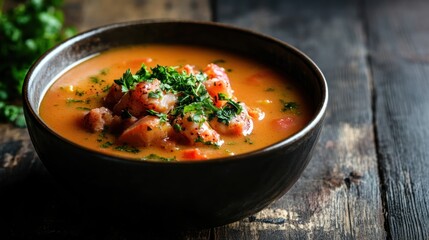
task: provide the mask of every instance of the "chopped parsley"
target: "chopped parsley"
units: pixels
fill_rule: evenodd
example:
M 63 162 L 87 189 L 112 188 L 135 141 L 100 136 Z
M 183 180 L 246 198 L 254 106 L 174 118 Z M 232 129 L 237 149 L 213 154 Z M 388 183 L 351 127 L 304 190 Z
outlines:
M 109 141 L 108 141 L 104 143 L 99 147 L 104 148 L 108 148 L 113 145 L 113 143 Z
M 75 95 L 79 96 L 83 96 L 85 93 L 85 91 L 76 89 L 75 94 Z
M 102 90 L 104 92 L 108 92 L 110 89 L 112 85 L 107 85 L 103 87 Z
M 77 110 L 88 111 L 92 110 L 91 109 L 86 107 L 76 107 Z
M 220 100 L 227 100 L 227 102 L 222 108 L 217 111 L 216 112 L 215 116 L 217 117 L 217 121 L 226 125 L 229 125 L 229 123 L 235 116 L 239 115 L 242 111 L 242 106 L 238 103 L 229 98 L 228 98 L 223 94 L 219 94 L 218 96 Z
M 181 125 L 176 123 L 176 124 L 173 125 L 173 129 L 178 132 L 181 132 L 183 130 L 181 126 Z
M 127 92 L 134 89 L 137 84 L 142 81 L 138 74 L 134 75 L 131 73 L 130 69 L 127 69 L 126 71 L 120 79 L 114 80 L 114 82 L 121 86 L 121 88 L 122 92 L 126 93 Z
M 148 96 L 149 98 L 158 99 L 162 98 L 162 93 L 158 88 L 156 91 L 152 91 L 148 93 Z
M 110 69 L 106 68 L 99 71 L 101 72 L 98 74 L 103 75 L 107 75 L 107 74 L 109 70 Z
M 97 138 L 97 142 L 102 142 L 104 138 L 105 140 L 107 137 L 107 133 L 108 129 L 106 128 L 104 129 L 99 133 Z
M 125 109 L 125 110 L 121 112 L 121 118 L 123 119 L 127 119 L 132 117 L 132 114 L 127 110 L 129 109 Z
M 218 146 L 218 145 L 210 141 L 204 141 L 204 140 L 200 135 L 195 139 L 195 143 L 203 143 L 204 145 L 217 146 Z
M 281 100 L 282 108 L 282 112 L 285 112 L 290 111 L 296 114 L 299 114 L 298 108 L 299 108 L 298 104 L 295 102 L 286 102 L 285 100 L 281 99 L 280 102 Z
M 230 120 L 236 115 L 241 113 L 242 109 L 241 105 L 231 99 L 227 99 L 224 94 L 220 94 L 218 98 L 228 101 L 223 108 L 217 108 L 214 104 L 203 82 L 207 80 L 207 76 L 203 73 L 191 74 L 184 72 L 178 72 L 177 67 L 169 66 L 162 66 L 158 65 L 149 70 L 143 63 L 141 67 L 134 75 L 128 68 L 120 79 L 115 80 L 115 83 L 121 86 L 123 92 L 127 92 L 134 89 L 137 84 L 143 81 L 151 81 L 156 78 L 161 82 L 160 89 L 148 93 L 149 98 L 157 99 L 162 98 L 164 92 L 170 92 L 178 95 L 178 102 L 174 109 L 168 113 L 173 117 L 188 115 L 188 120 L 194 122 L 201 123 L 218 116 L 218 121 L 228 125 Z M 164 121 L 169 121 L 166 115 L 149 110 L 148 114 L 160 117 Z
M 135 154 L 141 151 L 137 148 L 132 146 L 126 145 L 119 145 L 121 146 L 117 146 L 113 149 L 124 152 L 133 153 Z
M 151 154 L 149 155 L 144 157 L 142 160 L 159 160 L 167 162 L 176 161 L 176 157 L 170 158 L 163 157 L 156 154 Z
M 85 100 L 77 99 L 67 98 L 66 101 L 68 103 L 83 103 L 84 101 Z
M 160 120 L 161 123 L 164 123 L 168 121 L 168 119 L 167 114 L 163 113 L 160 113 L 156 111 L 152 110 L 147 110 L 148 114 L 153 116 L 157 116 Z
M 100 81 L 99 77 L 97 76 L 92 76 L 89 78 L 92 83 L 94 83 L 98 84 Z
M 251 146 L 254 142 L 249 138 L 251 137 L 246 136 L 244 140 L 244 142 L 250 144 Z

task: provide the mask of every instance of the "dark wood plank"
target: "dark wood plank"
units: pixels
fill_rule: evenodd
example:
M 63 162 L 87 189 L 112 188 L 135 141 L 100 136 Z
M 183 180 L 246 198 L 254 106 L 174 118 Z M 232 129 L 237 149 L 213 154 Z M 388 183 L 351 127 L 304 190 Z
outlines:
M 429 1 L 407 1 L 366 1 L 366 11 L 368 18 L 369 39 L 375 91 L 376 127 L 383 187 L 385 191 L 387 225 L 392 239 L 429 239 L 429 177 L 428 173 L 429 167 L 429 94 L 429 24 Z
M 107 24 L 125 21 L 131 21 L 145 19 L 178 19 L 201 20 L 207 21 L 212 19 L 209 0 L 183 0 L 179 1 L 171 0 L 124 0 L 119 2 L 114 0 L 84 1 L 80 0 L 64 0 L 64 6 L 66 17 L 66 21 L 76 26 L 81 31 Z
M 328 81 L 330 92 L 330 102 L 325 126 L 314 157 L 301 178 L 291 191 L 268 208 L 250 218 L 215 230 L 215 236 L 220 239 L 378 239 L 385 238 L 384 221 L 380 192 L 371 108 L 371 89 L 367 60 L 366 37 L 359 2 L 355 1 L 237 1 L 231 4 L 226 0 L 217 0 L 217 20 L 259 31 L 276 37 L 292 44 L 305 52 L 319 64 Z

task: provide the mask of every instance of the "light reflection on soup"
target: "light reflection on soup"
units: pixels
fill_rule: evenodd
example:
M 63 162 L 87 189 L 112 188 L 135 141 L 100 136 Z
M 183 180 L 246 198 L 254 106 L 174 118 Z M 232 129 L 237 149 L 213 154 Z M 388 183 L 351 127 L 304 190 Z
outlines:
M 194 46 L 150 44 L 115 49 L 104 52 L 77 65 L 56 80 L 43 98 L 40 108 L 40 115 L 47 125 L 63 137 L 83 146 L 107 154 L 136 159 L 158 159 L 166 161 L 177 160 L 197 160 L 217 158 L 249 152 L 268 146 L 288 137 L 302 129 L 309 121 L 313 114 L 312 108 L 305 95 L 293 81 L 276 69 L 249 58 L 220 50 Z M 140 99 L 143 93 L 138 89 L 148 89 L 156 84 L 152 78 L 133 85 L 128 89 L 122 77 L 128 68 L 135 77 L 143 63 L 152 74 L 158 66 L 174 66 L 179 73 L 191 76 L 201 76 L 196 81 L 202 81 L 198 88 L 204 87 L 210 102 L 209 113 L 201 118 L 197 113 L 196 106 L 200 106 L 201 99 L 187 107 L 179 107 L 184 100 L 185 93 L 165 89 L 165 82 L 160 81 L 161 88 L 146 93 L 144 108 L 131 101 L 133 95 L 139 94 Z M 98 109 L 102 106 L 123 125 L 115 130 L 109 124 L 93 125 L 88 116 L 91 109 Z M 202 131 L 189 132 L 189 126 L 205 127 L 219 135 L 216 140 L 205 138 Z M 164 132 L 168 125 L 169 133 L 147 136 L 152 127 L 143 124 L 155 121 L 156 126 Z M 251 122 L 253 127 L 242 128 L 238 131 L 229 131 L 236 126 L 233 119 Z M 115 85 L 122 92 L 115 102 L 106 97 Z M 229 90 L 218 90 L 219 82 L 223 77 L 229 80 Z M 165 108 L 156 106 L 169 95 L 172 99 Z M 221 121 L 225 113 L 232 114 L 230 120 Z M 166 117 L 160 124 L 160 118 Z M 158 138 L 152 141 L 149 137 Z M 188 70 L 185 66 L 192 66 Z

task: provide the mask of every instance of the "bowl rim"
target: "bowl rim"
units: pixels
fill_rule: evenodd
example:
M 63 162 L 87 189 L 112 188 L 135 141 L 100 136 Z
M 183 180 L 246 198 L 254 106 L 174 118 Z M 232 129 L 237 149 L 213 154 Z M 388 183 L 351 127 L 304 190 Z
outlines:
M 116 162 L 127 162 L 135 164 L 144 164 L 185 165 L 190 164 L 194 165 L 201 164 L 212 164 L 220 162 L 224 162 L 244 160 L 290 145 L 304 138 L 316 127 L 324 121 L 329 98 L 327 81 L 321 70 L 314 61 L 300 50 L 286 42 L 271 36 L 252 30 L 228 24 L 216 22 L 191 20 L 152 19 L 129 21 L 109 24 L 87 30 L 61 42 L 47 51 L 38 58 L 30 68 L 25 77 L 22 89 L 23 106 L 42 128 L 58 139 L 74 147 L 87 151 L 92 155 L 100 155 L 105 160 Z M 68 46 L 101 33 L 118 28 L 130 27 L 136 25 L 147 25 L 149 24 L 178 24 L 208 26 L 215 27 L 221 29 L 230 30 L 253 36 L 274 43 L 290 50 L 295 55 L 302 60 L 317 77 L 321 92 L 321 103 L 317 104 L 312 119 L 300 130 L 291 136 L 262 148 L 254 150 L 253 151 L 225 157 L 207 159 L 199 161 L 191 160 L 169 161 L 160 161 L 147 159 L 145 160 L 137 160 L 131 157 L 120 157 L 102 153 L 71 141 L 52 130 L 41 118 L 39 114 L 34 111 L 29 100 L 28 94 L 29 83 L 33 78 L 34 73 L 37 72 L 50 57 L 61 51 Z M 25 121 L 30 121 L 28 116 Z M 62 69 L 61 74 L 66 69 Z M 45 90 L 49 88 L 49 85 Z

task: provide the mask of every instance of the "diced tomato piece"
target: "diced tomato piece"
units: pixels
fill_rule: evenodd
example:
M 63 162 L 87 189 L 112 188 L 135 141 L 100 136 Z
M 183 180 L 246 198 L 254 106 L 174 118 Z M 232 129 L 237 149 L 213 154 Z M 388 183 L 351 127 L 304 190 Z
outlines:
M 188 149 L 182 150 L 182 157 L 186 160 L 201 160 L 208 159 L 207 156 L 202 153 L 200 149 L 196 148 L 191 148 L 193 149 Z
M 296 124 L 296 117 L 294 116 L 288 116 L 286 117 L 274 120 L 274 124 L 278 129 L 282 129 L 286 130 L 291 128 L 295 126 Z
M 274 73 L 268 70 L 264 70 L 256 73 L 247 78 L 246 77 L 246 81 L 250 84 L 255 85 L 260 85 L 264 84 L 264 79 L 271 77 L 273 74 Z

